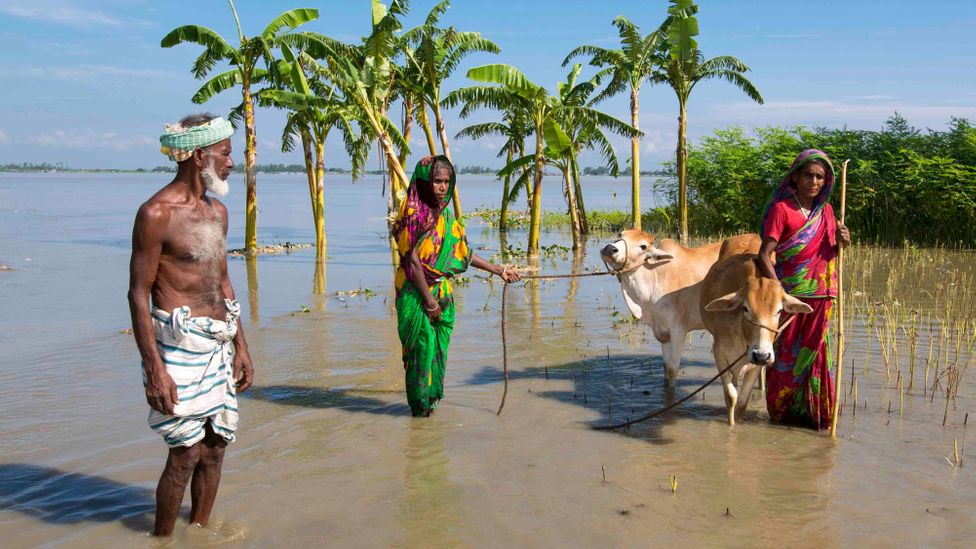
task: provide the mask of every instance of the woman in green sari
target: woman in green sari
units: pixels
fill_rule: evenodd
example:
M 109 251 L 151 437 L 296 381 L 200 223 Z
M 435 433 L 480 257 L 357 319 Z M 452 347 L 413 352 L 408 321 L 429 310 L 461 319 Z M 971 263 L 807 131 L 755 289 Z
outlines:
M 520 274 L 514 269 L 493 264 L 476 256 L 468 246 L 463 226 L 447 205 L 456 183 L 455 171 L 450 161 L 444 156 L 423 158 L 417 165 L 404 200 L 390 232 L 396 240 L 400 263 L 395 276 L 397 320 L 405 373 L 406 393 L 413 417 L 427 417 L 434 411 L 443 395 L 444 377 L 450 339 L 454 327 L 455 311 L 451 278 L 467 270 L 469 265 L 500 276 L 506 283 L 520 280 Z

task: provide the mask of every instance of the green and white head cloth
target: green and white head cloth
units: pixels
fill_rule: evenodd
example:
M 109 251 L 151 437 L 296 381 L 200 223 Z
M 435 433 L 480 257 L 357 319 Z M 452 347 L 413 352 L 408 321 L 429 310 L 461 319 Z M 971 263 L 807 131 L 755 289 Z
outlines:
M 203 124 L 192 126 L 184 126 L 179 123 L 165 125 L 163 133 L 160 137 L 161 146 L 160 151 L 174 161 L 181 162 L 189 158 L 194 150 L 212 145 L 229 138 L 234 132 L 232 125 L 225 119 L 220 116 Z

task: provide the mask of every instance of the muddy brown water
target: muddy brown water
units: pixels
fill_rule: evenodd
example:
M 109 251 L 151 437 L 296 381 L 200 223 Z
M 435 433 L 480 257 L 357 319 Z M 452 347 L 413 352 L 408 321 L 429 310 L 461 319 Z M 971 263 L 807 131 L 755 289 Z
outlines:
M 500 286 L 475 270 L 458 292 L 458 320 L 450 352 L 445 399 L 435 418 L 412 419 L 405 402 L 381 205 L 356 211 L 360 200 L 376 198 L 361 187 L 336 184 L 330 204 L 340 204 L 329 228 L 329 259 L 321 269 L 307 251 L 250 262 L 230 259 L 231 276 L 244 310 L 245 328 L 257 370 L 257 383 L 242 399 L 239 438 L 228 450 L 212 525 L 202 529 L 186 527 L 185 516 L 169 542 L 150 539 L 154 490 L 166 449 L 146 425 L 136 348 L 129 334 L 125 300 L 127 235 L 135 207 L 159 181 L 147 179 L 124 185 L 122 178 L 25 180 L 36 187 L 26 194 L 22 179 L 0 178 L 0 259 L 17 270 L 0 274 L 0 538 L 5 546 L 291 546 L 310 544 L 343 547 L 645 546 L 654 545 L 765 546 L 918 545 L 969 546 L 976 532 L 976 473 L 966 454 L 960 467 L 952 467 L 954 441 L 965 448 L 964 414 L 976 410 L 974 383 L 964 368 L 957 398 L 950 402 L 944 427 L 945 397 L 915 389 L 900 402 L 894 377 L 886 380 L 874 326 L 855 316 L 848 332 L 844 408 L 837 440 L 809 431 L 770 424 L 759 401 L 737 427 L 729 429 L 718 384 L 667 416 L 620 431 L 595 431 L 591 427 L 638 416 L 692 391 L 714 374 L 707 335 L 691 335 L 675 391 L 665 388 L 658 345 L 644 327 L 623 321 L 626 309 L 612 276 L 518 284 L 508 290 L 507 317 L 511 379 L 505 411 L 495 416 L 502 390 L 499 330 Z M 932 265 L 906 267 L 903 250 L 859 249 L 851 255 L 870 259 L 871 276 L 851 279 L 853 290 L 877 303 L 898 299 L 927 315 L 940 286 L 972 276 L 976 261 L 968 251 L 913 251 Z M 310 239 L 299 185 L 271 180 L 262 205 L 264 241 Z M 594 237 L 582 259 L 543 258 L 540 270 L 553 273 L 602 267 L 596 252 L 604 239 Z M 499 247 L 495 232 L 474 226 L 469 239 L 484 257 Z M 914 284 L 890 289 L 891 271 L 909 270 Z M 467 204 L 491 203 L 492 191 L 471 189 Z M 858 371 L 858 409 L 847 393 L 851 372 Z M 88 189 L 95 184 L 113 200 L 94 199 Z M 543 243 L 566 242 L 566 235 L 550 232 Z M 918 354 L 927 356 L 928 337 L 921 335 Z M 901 372 L 907 376 L 908 352 L 902 351 Z M 964 306 L 954 319 L 972 318 Z M 335 293 L 370 288 L 355 296 Z

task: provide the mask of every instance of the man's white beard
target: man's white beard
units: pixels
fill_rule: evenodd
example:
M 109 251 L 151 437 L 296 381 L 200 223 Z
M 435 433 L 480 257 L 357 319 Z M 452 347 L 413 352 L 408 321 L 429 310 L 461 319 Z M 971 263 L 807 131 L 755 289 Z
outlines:
M 203 180 L 208 191 L 219 197 L 225 196 L 229 191 L 229 184 L 227 179 L 221 179 L 218 174 L 215 168 L 211 165 L 204 169 L 201 174 Z

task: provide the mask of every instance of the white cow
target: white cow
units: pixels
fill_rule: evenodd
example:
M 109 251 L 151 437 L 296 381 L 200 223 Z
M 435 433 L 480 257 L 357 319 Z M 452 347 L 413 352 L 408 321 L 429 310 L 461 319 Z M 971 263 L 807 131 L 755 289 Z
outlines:
M 650 327 L 655 337 L 661 344 L 667 383 L 672 386 L 676 378 L 687 332 L 704 329 L 700 312 L 700 298 L 701 284 L 709 269 L 719 258 L 721 253 L 728 255 L 751 249 L 758 251 L 760 240 L 757 234 L 741 235 L 728 239 L 723 243 L 714 243 L 695 248 L 687 248 L 670 239 L 664 239 L 656 242 L 653 236 L 638 230 L 632 229 L 621 232 L 617 240 L 601 249 L 601 257 L 615 270 L 624 271 L 619 277 L 625 301 L 632 314 Z

